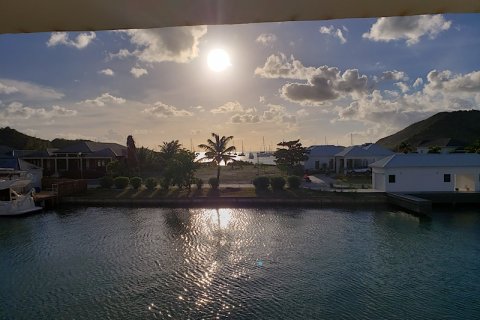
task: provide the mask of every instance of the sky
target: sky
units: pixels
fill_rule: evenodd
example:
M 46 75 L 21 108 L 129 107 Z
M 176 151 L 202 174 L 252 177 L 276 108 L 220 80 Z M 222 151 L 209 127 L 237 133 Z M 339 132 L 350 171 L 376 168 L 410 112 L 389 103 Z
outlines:
M 206 141 L 212 132 L 233 137 L 238 150 L 243 142 L 245 152 L 258 150 L 273 149 L 279 141 L 300 139 L 303 145 L 324 144 L 348 145 L 372 142 L 441 111 L 480 109 L 480 14 L 448 14 L 370 19 L 346 19 L 322 21 L 270 23 L 220 26 L 202 26 L 155 29 L 90 32 L 15 34 L 0 35 L 0 127 L 7 126 L 40 138 L 78 138 L 125 144 L 127 135 L 133 135 L 137 145 L 156 149 L 165 141 L 178 140 L 188 149 Z M 223 49 L 229 57 L 222 71 L 213 71 L 208 64 L 208 56 L 214 49 Z

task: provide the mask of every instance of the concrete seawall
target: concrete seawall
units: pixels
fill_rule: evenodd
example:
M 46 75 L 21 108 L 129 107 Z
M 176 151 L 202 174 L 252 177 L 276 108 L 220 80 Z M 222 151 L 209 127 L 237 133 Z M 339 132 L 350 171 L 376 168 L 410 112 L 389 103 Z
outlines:
M 146 199 L 97 199 L 81 197 L 63 197 L 60 204 L 67 205 L 100 206 L 150 207 L 200 208 L 204 207 L 209 208 L 229 207 L 240 208 L 271 207 L 307 207 L 316 208 L 339 207 L 369 207 L 384 206 L 388 204 L 387 199 L 384 193 L 330 193 L 323 197 L 306 199 L 302 198 L 298 199 L 294 198 L 272 198 L 250 197 L 208 197 L 190 198 L 172 199 L 168 198 Z

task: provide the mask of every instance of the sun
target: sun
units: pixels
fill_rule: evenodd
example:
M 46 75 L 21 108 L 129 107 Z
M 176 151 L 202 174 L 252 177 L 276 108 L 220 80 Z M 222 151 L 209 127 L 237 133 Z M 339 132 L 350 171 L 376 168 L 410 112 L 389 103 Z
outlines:
M 208 65 L 211 70 L 216 72 L 220 72 L 226 69 L 231 66 L 230 57 L 228 53 L 223 49 L 214 49 L 209 52 L 207 60 Z

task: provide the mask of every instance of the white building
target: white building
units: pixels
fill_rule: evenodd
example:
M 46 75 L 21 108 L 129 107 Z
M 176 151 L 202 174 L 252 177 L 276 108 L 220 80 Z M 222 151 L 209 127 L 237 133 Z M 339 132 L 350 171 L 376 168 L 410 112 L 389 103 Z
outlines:
M 335 155 L 335 164 L 336 172 L 344 174 L 354 170 L 363 169 L 367 169 L 369 165 L 386 157 L 390 156 L 394 153 L 390 150 L 383 147 L 377 144 L 366 144 L 358 146 L 353 146 L 346 148 L 340 152 Z
M 465 192 L 472 191 L 480 192 L 480 154 L 395 154 L 369 165 L 372 169 L 372 179 L 373 189 L 386 192 L 422 192 L 427 191 L 438 192 L 461 191 Z
M 435 147 L 439 148 L 439 153 L 451 153 L 457 150 L 463 150 L 465 146 L 465 143 L 455 139 L 447 138 L 440 138 L 442 139 L 426 140 L 421 142 L 416 148 L 417 153 L 421 153 L 424 154 L 429 153 L 430 149 Z
M 315 145 L 317 146 L 312 146 L 307 149 L 308 156 L 308 160 L 304 162 L 304 168 L 308 170 L 314 171 L 321 170 L 327 170 L 331 171 L 335 170 L 335 160 L 334 162 L 335 155 L 346 148 L 342 146 L 328 145 Z

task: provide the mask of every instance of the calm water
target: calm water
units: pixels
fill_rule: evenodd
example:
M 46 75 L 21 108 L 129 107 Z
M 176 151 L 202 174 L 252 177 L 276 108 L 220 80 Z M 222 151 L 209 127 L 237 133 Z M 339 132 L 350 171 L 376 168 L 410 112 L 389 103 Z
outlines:
M 480 212 L 436 213 L 432 221 L 427 222 L 401 212 L 328 210 L 176 209 L 78 208 L 13 219 L 0 219 L 0 319 L 212 319 L 216 318 L 247 319 L 480 319 Z

